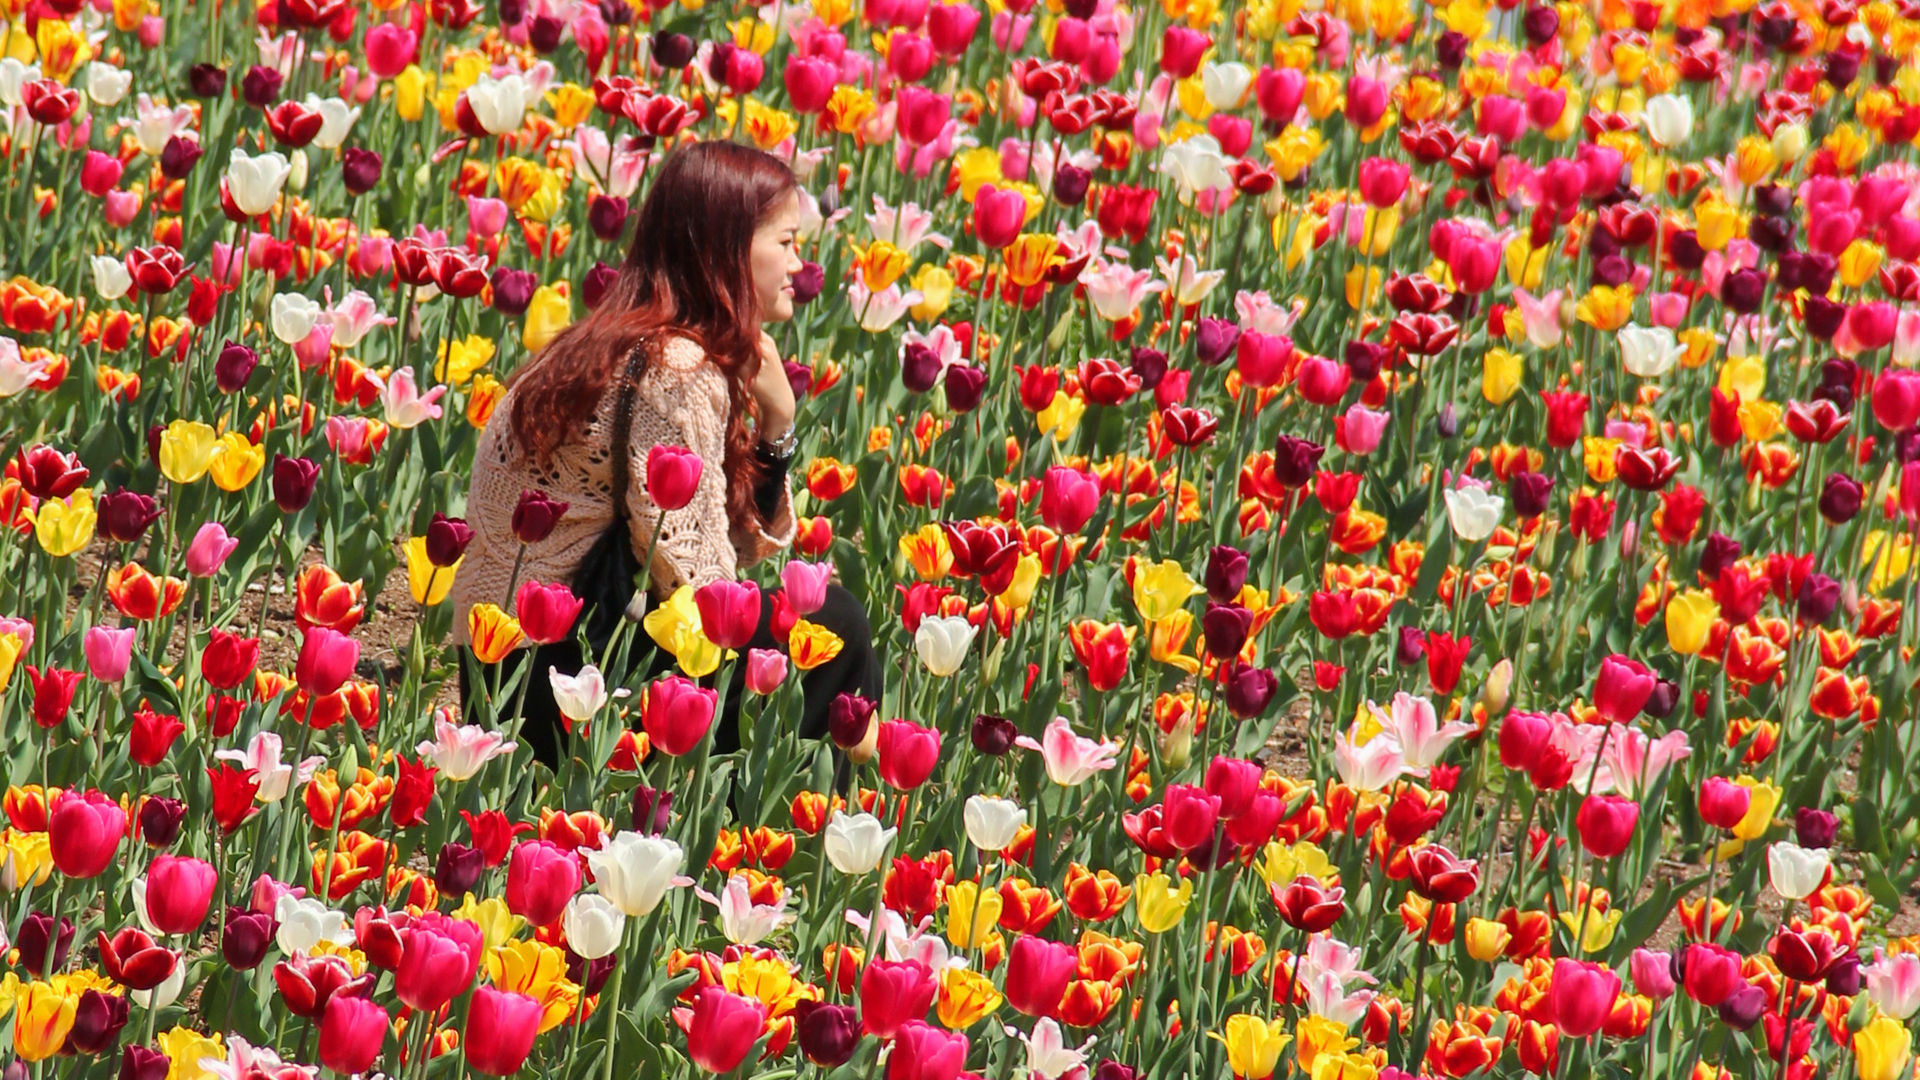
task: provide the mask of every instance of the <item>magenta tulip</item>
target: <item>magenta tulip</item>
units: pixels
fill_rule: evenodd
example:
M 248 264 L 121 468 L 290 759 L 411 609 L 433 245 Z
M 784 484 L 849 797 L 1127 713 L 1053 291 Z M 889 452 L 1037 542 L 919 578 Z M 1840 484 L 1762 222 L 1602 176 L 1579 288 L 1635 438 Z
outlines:
M 85 879 L 98 876 L 112 863 L 127 828 L 127 816 L 118 803 L 97 789 L 83 792 L 70 790 L 59 797 L 49 817 L 48 829 L 51 857 L 56 868 L 68 878 Z
M 881 723 L 878 735 L 878 769 L 883 780 L 898 790 L 912 790 L 926 781 L 938 763 L 941 741 L 938 729 L 918 726 L 903 720 L 889 720 Z
M 692 752 L 705 738 L 712 725 L 717 704 L 717 692 L 699 686 L 690 680 L 676 675 L 657 680 L 647 686 L 642 697 L 641 724 L 655 750 L 676 757 Z
M 161 933 L 184 934 L 197 931 L 204 922 L 218 883 L 218 873 L 211 864 L 198 859 L 163 855 L 155 856 L 146 876 L 145 905 L 149 922 Z
M 892 1039 L 907 1022 L 922 1020 L 934 1001 L 937 985 L 929 969 L 920 961 L 889 961 L 876 959 L 867 964 L 859 978 L 859 1002 L 862 1024 L 867 1033 L 881 1039 Z
M 1071 944 L 1050 941 L 1031 935 L 1023 935 L 1015 942 L 1009 953 L 1006 992 L 1008 1003 L 1027 1016 L 1055 1016 L 1068 984 L 1078 970 L 1078 952 Z
M 402 1002 L 417 1010 L 436 1011 L 460 994 L 472 983 L 482 955 L 484 940 L 479 925 L 436 912 L 431 912 L 411 920 L 404 933 L 402 958 L 395 979 L 395 992 Z
M 1552 973 L 1549 1000 L 1555 1023 L 1562 1034 L 1577 1038 L 1583 1038 L 1598 1032 L 1610 1014 L 1622 988 L 1619 976 L 1609 969 L 1594 963 L 1561 958 L 1555 961 Z
M 968 1037 L 958 1032 L 951 1032 L 917 1020 L 903 1026 L 899 1032 L 888 1060 L 886 1080 L 957 1080 L 964 1069 L 970 1045 Z
M 1610 859 L 1622 853 L 1631 841 L 1641 808 L 1635 800 L 1615 795 L 1588 795 L 1576 813 L 1576 825 L 1584 848 L 1595 858 Z
M 668 511 L 681 509 L 691 502 L 703 473 L 703 461 L 698 455 L 685 448 L 656 445 L 649 450 L 645 470 L 647 496 L 658 509 Z
M 765 1028 L 767 1013 L 765 1006 L 755 999 L 729 992 L 717 985 L 701 989 L 694 1001 L 687 1029 L 688 1057 L 699 1067 L 717 1075 L 729 1074 L 739 1067 L 751 1051 Z
M 544 1011 L 541 1003 L 528 995 L 500 990 L 482 984 L 476 991 L 469 1005 L 467 1021 L 462 1037 L 462 1048 L 466 1063 L 482 1075 L 506 1077 L 518 1072 L 531 1052 Z
M 121 628 L 95 626 L 87 630 L 82 639 L 82 648 L 92 677 L 100 682 L 115 683 L 123 679 L 131 664 L 132 647 L 136 630 L 132 626 Z
M 1097 508 L 1100 492 L 1098 482 L 1083 473 L 1063 466 L 1053 466 L 1048 469 L 1042 480 L 1040 511 L 1043 523 L 1063 535 L 1078 533 L 1090 520 Z
M 1644 707 L 1659 680 L 1643 663 L 1615 653 L 1603 660 L 1597 675 L 1592 697 L 1595 710 L 1608 722 L 1624 724 L 1633 721 Z
M 990 183 L 980 186 L 973 208 L 972 221 L 976 235 L 984 246 L 996 250 L 1006 248 L 1018 238 L 1027 213 L 1026 197 L 1017 190 L 999 188 Z
M 694 594 L 695 603 L 700 615 L 702 632 L 707 639 L 723 649 L 741 650 L 752 640 L 759 626 L 762 605 L 759 586 L 753 582 L 719 579 L 700 587 Z
M 537 927 L 549 926 L 559 919 L 567 903 L 580 888 L 581 878 L 578 859 L 571 853 L 547 840 L 529 840 L 514 847 L 509 864 L 505 893 L 507 908 Z
M 1875 419 L 1884 427 L 1894 432 L 1902 432 L 1912 429 L 1920 420 L 1920 373 L 1901 368 L 1890 368 L 1874 380 L 1872 392 L 1872 408 Z
M 315 697 L 322 697 L 334 693 L 352 676 L 359 659 L 360 643 L 351 637 L 327 627 L 315 626 L 305 630 L 296 664 L 295 680 L 300 689 Z
M 319 1060 L 323 1066 L 345 1076 L 369 1072 L 379 1057 L 391 1019 L 385 1009 L 370 1000 L 346 994 L 335 994 L 328 1001 L 319 1031 Z

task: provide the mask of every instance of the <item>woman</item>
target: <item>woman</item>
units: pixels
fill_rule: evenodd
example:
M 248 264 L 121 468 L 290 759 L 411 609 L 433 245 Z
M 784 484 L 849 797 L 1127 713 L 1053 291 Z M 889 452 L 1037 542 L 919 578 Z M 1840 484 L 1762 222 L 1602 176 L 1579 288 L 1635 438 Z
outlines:
M 640 211 L 628 255 L 602 304 L 517 372 L 479 441 L 466 508 L 475 536 L 453 585 L 456 642 L 466 645 L 467 610 L 484 601 L 509 606 L 517 582 L 575 584 L 584 561 L 608 528 L 623 528 L 637 566 L 652 552 L 649 590 L 655 603 L 682 585 L 697 587 L 735 574 L 788 545 L 795 529 L 787 475 L 795 444 L 795 396 L 774 343 L 761 327 L 792 318 L 800 203 L 796 180 L 785 165 L 757 150 L 725 141 L 686 145 L 666 160 Z M 824 608 L 808 617 L 846 642 L 838 658 L 807 673 L 800 733 L 810 738 L 825 734 L 829 702 L 843 690 L 878 700 L 878 671 L 865 612 L 844 588 L 833 585 Z M 550 767 L 560 760 L 562 730 L 548 672 L 576 673 L 584 661 L 577 643 L 569 641 L 535 650 L 519 735 Z M 686 447 L 704 463 L 692 501 L 661 516 L 645 488 L 647 454 L 656 446 Z M 569 506 L 546 540 L 522 546 L 511 522 L 525 491 L 540 491 Z M 716 723 L 716 753 L 738 748 L 737 722 L 732 714 Z M 780 649 L 765 600 L 754 647 Z M 737 710 L 745 664 L 735 663 L 728 713 Z M 623 401 L 630 403 L 626 446 L 614 446 Z M 653 670 L 664 671 L 672 659 L 660 654 Z M 501 664 L 521 664 L 524 648 Z M 509 674 L 482 668 L 487 680 Z

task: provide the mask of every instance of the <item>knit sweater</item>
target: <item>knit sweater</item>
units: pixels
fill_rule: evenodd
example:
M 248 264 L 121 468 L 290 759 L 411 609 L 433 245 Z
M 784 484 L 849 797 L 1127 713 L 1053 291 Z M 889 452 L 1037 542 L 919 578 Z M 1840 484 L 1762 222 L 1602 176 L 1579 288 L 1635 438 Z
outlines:
M 503 396 L 478 442 L 465 515 L 475 534 L 453 583 L 454 643 L 465 645 L 467 612 L 476 603 L 490 602 L 507 607 L 516 557 L 521 557 L 518 581 L 570 584 L 585 556 L 614 520 L 611 442 L 618 396 L 617 383 L 610 386 L 582 434 L 557 448 L 544 466 L 520 446 L 510 423 L 514 390 Z M 790 491 L 782 483 L 777 505 L 764 527 L 742 527 L 731 521 L 726 506 L 727 478 L 722 467 L 729 406 L 725 377 L 694 341 L 672 338 L 641 375 L 634 397 L 625 506 L 636 560 L 646 560 L 658 511 L 645 490 L 646 458 L 654 445 L 683 446 L 697 454 L 705 464 L 694 496 L 687 506 L 664 514 L 650 579 L 665 586 L 698 585 L 729 577 L 791 543 L 795 527 Z M 524 549 L 511 530 L 511 518 L 523 490 L 538 490 L 570 506 L 547 539 Z

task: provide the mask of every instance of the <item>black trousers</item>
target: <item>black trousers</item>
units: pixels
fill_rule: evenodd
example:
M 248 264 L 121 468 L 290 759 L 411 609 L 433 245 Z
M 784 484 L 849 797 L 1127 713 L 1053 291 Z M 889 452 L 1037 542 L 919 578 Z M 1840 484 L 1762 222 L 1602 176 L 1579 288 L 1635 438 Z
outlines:
M 834 659 L 808 672 L 789 671 L 789 678 L 801 677 L 804 695 L 799 735 L 819 739 L 827 733 L 828 710 L 833 699 L 844 691 L 879 701 L 881 696 L 881 667 L 874 649 L 872 630 L 865 610 L 847 589 L 838 584 L 829 584 L 822 608 L 806 619 L 836 633 L 845 645 Z M 522 664 L 532 660 L 522 707 L 519 740 L 531 748 L 535 759 L 557 770 L 567 735 L 547 675 L 549 666 L 565 674 L 575 674 L 587 663 L 576 639 L 515 651 L 500 663 L 498 677 L 503 683 Z M 722 716 L 716 719 L 713 752 L 725 755 L 739 749 L 738 714 L 745 695 L 745 655 L 733 662 Z M 771 600 L 763 593 L 760 625 L 748 647 L 788 652 L 785 639 L 776 640 L 771 628 Z M 674 667 L 673 657 L 655 649 L 647 678 L 668 674 Z M 468 663 L 461 663 L 461 702 L 464 713 L 472 696 Z M 496 678 L 495 665 L 476 664 L 482 678 L 490 683 Z M 634 645 L 642 654 L 653 642 L 640 631 Z M 513 702 L 499 702 L 503 721 Z M 716 676 L 708 676 L 702 683 L 713 686 Z

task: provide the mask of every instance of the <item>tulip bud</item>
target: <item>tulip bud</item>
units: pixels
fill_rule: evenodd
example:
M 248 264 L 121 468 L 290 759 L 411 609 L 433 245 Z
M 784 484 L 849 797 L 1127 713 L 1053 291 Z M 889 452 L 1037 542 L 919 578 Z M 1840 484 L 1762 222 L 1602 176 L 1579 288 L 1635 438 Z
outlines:
M 877 706 L 875 702 L 856 694 L 843 692 L 837 695 L 829 705 L 828 731 L 832 741 L 843 750 L 851 749 L 867 738 Z
M 169 798 L 155 796 L 148 798 L 142 802 L 137 818 L 140 837 L 151 847 L 164 848 L 171 846 L 180 832 L 187 808 L 183 802 Z
M 276 453 L 273 465 L 271 485 L 275 502 L 283 513 L 292 514 L 304 509 L 311 499 L 320 474 L 320 466 L 307 458 L 289 458 L 282 454 Z
M 834 1068 L 850 1060 L 862 1034 L 860 1020 L 854 1008 L 846 1005 L 835 1005 L 814 1001 L 801 1001 L 796 1011 L 796 1034 L 802 1053 L 809 1061 L 823 1069 Z
M 633 831 L 650 836 L 664 835 L 670 825 L 674 793 L 669 790 L 662 790 L 643 785 L 634 790 L 631 809 L 631 823 Z
M 975 717 L 971 730 L 971 742 L 975 749 L 984 754 L 995 757 L 1003 756 L 1010 751 L 1018 734 L 1018 729 L 1010 720 L 996 715 L 982 713 Z
M 1678 684 L 1666 679 L 1662 678 L 1657 680 L 1643 708 L 1644 713 L 1657 719 L 1666 719 L 1672 712 L 1679 700 L 1680 690 Z
M 1836 959 L 1827 972 L 1825 979 L 1825 987 L 1829 994 L 1845 997 L 1850 997 L 1860 992 L 1864 983 L 1859 956 L 1855 953 L 1849 952 Z
M 1057 166 L 1052 187 L 1053 197 L 1061 204 L 1067 206 L 1078 206 L 1086 199 L 1092 179 L 1092 172 L 1063 160 Z
M 205 151 L 197 141 L 185 139 L 177 135 L 170 138 L 162 151 L 159 161 L 162 173 L 170 180 L 183 180 L 188 176 Z
M 618 240 L 624 230 L 629 208 L 627 199 L 617 196 L 594 195 L 589 202 L 588 222 L 595 236 L 602 240 L 610 243 Z
M 218 66 L 208 63 L 200 63 L 192 66 L 188 73 L 188 84 L 191 91 L 195 96 L 210 99 L 220 97 L 225 91 L 227 83 L 227 72 Z
M 361 195 L 373 189 L 378 183 L 381 176 L 383 161 L 377 152 L 356 147 L 348 147 L 342 150 L 342 177 L 345 188 L 352 195 Z
M 683 68 L 692 60 L 695 53 L 695 43 L 687 35 L 676 33 L 654 34 L 652 41 L 652 57 L 655 63 L 670 71 L 676 71 Z
M 1422 663 L 1425 658 L 1425 632 L 1414 626 L 1403 626 L 1398 629 L 1395 657 L 1396 662 L 1402 666 L 1414 666 Z
M 64 968 L 75 929 L 70 918 L 59 919 L 57 934 L 52 917 L 35 910 L 24 919 L 14 939 L 19 964 L 36 977 L 42 977 Z
M 1465 34 L 1450 30 L 1441 35 L 1435 46 L 1436 62 L 1445 70 L 1458 70 L 1464 62 L 1471 41 Z
M 1812 849 L 1832 848 L 1838 828 L 1838 818 L 1832 813 L 1810 807 L 1796 808 L 1795 819 L 1796 842 L 1802 847 Z
M 524 314 L 530 305 L 533 296 L 539 286 L 538 276 L 530 271 L 502 266 L 493 271 L 490 280 L 492 288 L 492 307 L 503 314 L 514 317 Z
M 278 99 L 284 78 L 277 70 L 261 65 L 253 65 L 242 78 L 242 99 L 250 106 L 263 109 L 272 104 Z
M 101 495 L 96 503 L 98 532 L 116 543 L 133 543 L 138 541 L 161 513 L 157 503 L 151 496 L 124 490 L 119 490 Z
M 252 970 L 263 962 L 277 930 L 274 919 L 269 914 L 240 907 L 228 907 L 221 937 L 221 953 L 227 963 L 237 970 Z
M 216 359 L 214 369 L 216 385 L 222 393 L 233 394 L 244 389 L 258 365 L 258 355 L 252 348 L 229 340 L 224 345 Z
M 545 55 L 552 53 L 559 46 L 566 24 L 551 14 L 543 13 L 534 16 L 527 26 L 527 37 L 529 46 L 538 54 Z
M 1754 1026 L 1765 1012 L 1768 1004 L 1768 995 L 1761 987 L 1747 983 L 1718 1005 L 1718 1014 L 1724 1023 L 1737 1030 L 1744 1031 Z
M 125 995 L 109 995 L 91 987 L 82 993 L 78 1002 L 68 1040 L 70 1047 L 76 1052 L 89 1055 L 98 1055 L 116 1044 L 121 1029 L 128 1023 L 130 1002 Z
M 793 297 L 795 305 L 804 305 L 816 298 L 824 290 L 825 282 L 824 266 L 810 260 L 803 262 L 802 269 L 790 278 L 793 289 Z
M 118 1080 L 164 1080 L 170 1074 L 171 1060 L 167 1055 L 144 1045 L 130 1044 L 124 1048 Z M 10 1064 L 8 1080 L 12 1080 Z M 24 1077 L 24 1064 L 21 1071 Z M 16 1060 L 13 1064 L 21 1064 Z
M 448 517 L 436 510 L 427 528 L 425 537 L 428 560 L 435 566 L 444 569 L 452 568 L 461 558 L 474 537 L 474 531 L 464 519 Z
M 597 261 L 587 272 L 581 283 L 581 296 L 583 304 L 588 310 L 596 309 L 613 286 L 618 276 L 618 271 L 614 268 Z

